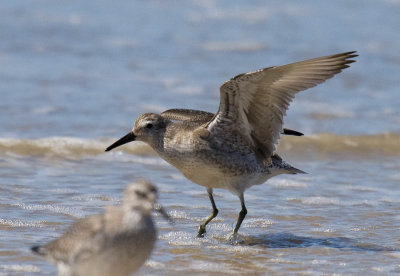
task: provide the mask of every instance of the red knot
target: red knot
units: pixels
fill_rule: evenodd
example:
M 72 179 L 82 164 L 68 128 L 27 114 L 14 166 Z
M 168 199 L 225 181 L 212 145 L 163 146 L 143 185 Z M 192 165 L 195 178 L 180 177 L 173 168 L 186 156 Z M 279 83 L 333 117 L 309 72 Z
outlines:
M 282 160 L 275 151 L 281 134 L 296 135 L 303 135 L 299 132 L 283 128 L 283 117 L 296 93 L 315 86 L 334 76 L 349 66 L 357 55 L 352 51 L 298 62 L 281 66 L 275 66 L 256 71 L 238 75 L 223 84 L 220 88 L 220 105 L 216 114 L 197 110 L 177 109 L 168 110 L 160 114 L 146 113 L 138 117 L 131 132 L 126 135 L 107 148 L 106 151 L 135 140 L 143 141 L 151 146 L 161 157 L 181 171 L 187 178 L 193 182 L 206 187 L 213 209 L 212 213 L 199 227 L 198 236 L 203 236 L 206 230 L 206 225 L 219 214 L 213 196 L 213 188 L 224 188 L 239 196 L 241 208 L 234 231 L 235 235 L 247 213 L 244 200 L 244 191 L 251 186 L 261 184 L 274 176 L 281 174 L 295 174 L 304 172 L 291 166 Z
M 129 185 L 125 190 L 121 206 L 107 206 L 105 213 L 89 216 L 76 222 L 59 238 L 45 245 L 32 247 L 32 251 L 43 256 L 51 262 L 56 264 L 60 275 L 106 275 L 121 276 L 130 275 L 141 267 L 151 254 L 156 240 L 156 230 L 151 215 L 151 210 L 157 210 L 169 219 L 163 208 L 157 202 L 157 190 L 153 184 L 143 180 Z

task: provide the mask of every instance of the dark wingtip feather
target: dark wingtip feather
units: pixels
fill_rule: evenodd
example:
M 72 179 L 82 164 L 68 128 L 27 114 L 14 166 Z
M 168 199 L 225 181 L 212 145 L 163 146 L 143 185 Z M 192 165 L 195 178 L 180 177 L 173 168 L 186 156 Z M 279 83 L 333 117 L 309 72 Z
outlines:
M 300 132 L 294 130 L 288 129 L 284 128 L 286 129 L 283 129 L 283 133 L 281 134 L 288 135 L 299 136 L 303 136 L 304 134 Z
M 344 63 L 342 69 L 349 68 L 350 66 L 351 65 L 347 65 L 355 62 L 357 61 L 351 58 L 359 57 L 358 56 L 358 54 L 354 54 L 357 52 L 355 51 L 351 51 L 349 52 L 343 53 L 344 58 L 345 56 Z
M 348 64 L 356 62 L 356 60 L 346 60 L 346 64 Z
M 337 55 L 343 55 L 347 56 L 351 58 L 351 57 L 355 57 L 359 55 L 355 53 L 358 51 L 348 51 L 350 52 L 345 52 Z
M 346 60 L 347 58 L 349 62 L 355 62 L 355 60 L 350 60 L 348 59 L 354 58 L 359 56 L 360 55 L 356 54 L 355 55 L 356 51 L 353 51 L 345 53 L 346 57 Z

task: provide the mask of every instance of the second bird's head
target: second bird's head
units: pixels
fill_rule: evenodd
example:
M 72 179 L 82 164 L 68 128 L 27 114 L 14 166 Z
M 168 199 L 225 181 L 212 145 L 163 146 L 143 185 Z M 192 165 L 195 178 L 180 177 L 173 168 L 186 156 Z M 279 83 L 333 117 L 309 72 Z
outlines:
M 132 131 L 127 134 L 108 147 L 105 151 L 109 151 L 115 148 L 130 142 L 135 141 L 141 141 L 145 142 L 151 146 L 155 147 L 163 135 L 162 135 L 165 131 L 168 120 L 155 113 L 146 113 L 139 116 L 136 120 Z

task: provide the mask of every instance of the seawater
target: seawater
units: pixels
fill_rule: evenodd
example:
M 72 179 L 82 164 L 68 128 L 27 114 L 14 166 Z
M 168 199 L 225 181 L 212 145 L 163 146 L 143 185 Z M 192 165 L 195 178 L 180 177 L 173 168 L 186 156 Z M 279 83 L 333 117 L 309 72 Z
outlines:
M 159 186 L 161 202 L 177 222 L 171 226 L 160 217 L 155 217 L 159 231 L 159 240 L 151 258 L 141 270 L 140 275 L 214 275 L 218 274 L 283 275 L 291 274 L 310 275 L 391 275 L 400 273 L 399 259 L 400 199 L 400 122 L 398 77 L 400 69 L 400 38 L 398 34 L 400 2 L 395 0 L 339 1 L 270 1 L 263 3 L 256 1 L 42 1 L 4 1 L 1 6 L 0 55 L 0 275 L 53 275 L 56 268 L 29 251 L 30 247 L 58 237 L 76 219 L 103 211 L 103 206 L 118 204 L 125 185 L 142 176 Z M 308 173 L 307 175 L 279 176 L 248 190 L 245 195 L 248 214 L 240 230 L 241 237 L 235 245 L 228 240 L 240 209 L 239 200 L 227 191 L 215 189 L 215 200 L 220 213 L 210 225 L 205 239 L 196 238 L 197 226 L 209 215 L 211 207 L 205 189 L 191 183 L 144 144 L 136 142 L 107 153 L 103 152 L 107 146 L 130 130 L 136 117 L 143 112 L 160 112 L 169 108 L 190 108 L 216 112 L 219 99 L 219 84 L 238 74 L 262 68 L 350 50 L 358 50 L 357 62 L 336 77 L 317 87 L 297 95 L 285 118 L 285 126 L 305 133 L 304 137 L 282 137 L 277 151 L 289 163 Z

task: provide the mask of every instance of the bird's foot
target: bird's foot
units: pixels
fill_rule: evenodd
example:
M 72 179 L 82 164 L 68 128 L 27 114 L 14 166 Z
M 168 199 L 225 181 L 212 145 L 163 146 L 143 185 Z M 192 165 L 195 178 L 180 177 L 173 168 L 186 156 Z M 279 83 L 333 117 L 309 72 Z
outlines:
M 236 232 L 231 233 L 233 234 L 229 234 L 227 239 L 230 244 L 234 245 L 238 245 L 242 244 L 245 240 L 245 237 L 241 235 Z
M 206 226 L 202 224 L 201 224 L 198 229 L 198 233 L 197 237 L 199 238 L 203 238 L 206 232 Z

